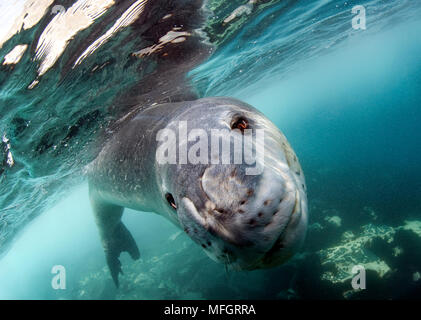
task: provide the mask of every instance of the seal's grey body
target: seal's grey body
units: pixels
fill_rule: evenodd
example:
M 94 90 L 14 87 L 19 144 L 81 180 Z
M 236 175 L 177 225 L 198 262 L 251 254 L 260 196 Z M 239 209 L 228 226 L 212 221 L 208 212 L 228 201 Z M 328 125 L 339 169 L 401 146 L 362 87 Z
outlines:
M 210 257 L 234 269 L 251 269 L 271 267 L 280 264 L 293 255 L 303 242 L 307 225 L 307 200 L 303 173 L 296 157 L 283 134 L 266 118 L 254 108 L 238 100 L 220 97 L 157 105 L 140 112 L 120 126 L 106 143 L 95 161 L 90 165 L 89 176 L 90 197 L 109 267 L 114 281 L 118 286 L 118 274 L 121 270 L 118 258 L 121 252 L 126 251 L 136 260 L 140 255 L 134 240 L 120 220 L 125 207 L 140 211 L 155 212 L 162 215 L 184 230 L 195 242 L 202 246 Z M 215 129 L 230 130 L 230 134 L 221 138 L 231 144 L 233 139 L 244 134 L 239 130 L 233 130 L 232 125 L 237 119 L 242 119 L 251 130 L 264 129 L 264 156 L 256 161 L 264 167 L 260 174 L 250 175 L 246 174 L 247 164 L 177 163 L 161 163 L 157 156 L 157 149 L 163 144 L 157 137 L 162 129 L 177 131 L 177 123 L 186 122 L 191 130 L 198 128 L 209 134 Z M 178 145 L 191 145 L 194 141 L 179 138 Z M 255 150 L 260 146 L 254 145 Z

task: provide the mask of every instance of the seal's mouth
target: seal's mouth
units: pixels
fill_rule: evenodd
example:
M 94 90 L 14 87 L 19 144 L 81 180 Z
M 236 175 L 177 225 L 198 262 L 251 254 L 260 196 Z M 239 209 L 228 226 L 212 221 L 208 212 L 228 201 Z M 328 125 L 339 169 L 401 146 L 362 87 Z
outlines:
M 301 210 L 299 192 L 287 193 L 280 203 L 276 212 L 271 213 L 272 219 L 259 222 L 258 220 L 252 221 L 246 216 L 254 214 L 250 212 L 236 213 L 228 217 L 222 220 L 218 218 L 216 205 L 208 199 L 205 209 L 199 211 L 189 198 L 184 197 L 181 202 L 181 208 L 183 213 L 179 215 L 180 222 L 184 227 L 185 232 L 196 242 L 203 247 L 205 251 L 212 259 L 223 263 L 233 270 L 250 270 L 275 266 L 283 262 L 292 255 L 285 240 L 288 233 L 292 230 Z M 262 214 L 260 218 L 264 219 L 262 211 L 256 215 Z

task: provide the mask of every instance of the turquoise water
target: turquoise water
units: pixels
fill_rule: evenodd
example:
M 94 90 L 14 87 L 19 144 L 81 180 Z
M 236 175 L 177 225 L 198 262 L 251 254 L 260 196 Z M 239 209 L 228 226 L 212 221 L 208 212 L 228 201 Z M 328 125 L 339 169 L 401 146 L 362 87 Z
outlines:
M 310 215 L 310 224 L 307 240 L 301 253 L 285 265 L 262 271 L 227 273 L 222 265 L 214 263 L 183 233 L 159 216 L 127 210 L 123 219 L 138 243 L 143 258 L 135 263 L 126 256 L 122 257 L 125 275 L 121 280 L 121 288 L 116 290 L 108 273 L 90 207 L 82 169 L 91 159 L 91 143 L 114 114 L 110 105 L 138 80 L 136 65 L 129 59 L 116 59 L 121 53 L 139 50 L 138 41 L 127 42 L 121 47 L 125 30 L 86 60 L 80 69 L 65 73 L 66 62 L 83 42 L 83 34 L 72 43 L 56 66 L 47 72 L 34 90 L 27 89 L 36 76 L 37 70 L 28 51 L 13 69 L 2 66 L 0 78 L 0 128 L 11 144 L 3 143 L 4 161 L 1 176 L 0 242 L 2 255 L 0 262 L 0 298 L 24 299 L 157 299 L 268 298 L 291 299 L 322 298 L 345 299 L 420 297 L 421 247 L 421 154 L 419 150 L 421 114 L 421 37 L 420 1 L 320 1 L 286 2 L 272 1 L 261 4 L 260 8 L 232 29 L 236 31 L 216 40 L 213 54 L 190 72 L 191 82 L 202 96 L 226 95 L 242 99 L 258 108 L 284 132 L 300 159 L 307 181 Z M 367 269 L 367 290 L 352 292 L 349 266 L 362 263 Z M 45 25 L 17 34 L 1 48 L 1 58 L 20 42 L 29 43 Z M 353 30 L 351 8 L 359 3 L 367 8 L 367 30 Z M 67 290 L 52 290 L 52 265 L 64 265 L 67 271 Z M 14 156 L 14 166 L 6 163 L 9 150 Z M 100 71 L 87 76 L 92 66 L 102 66 Z M 226 16 L 242 2 L 223 9 Z

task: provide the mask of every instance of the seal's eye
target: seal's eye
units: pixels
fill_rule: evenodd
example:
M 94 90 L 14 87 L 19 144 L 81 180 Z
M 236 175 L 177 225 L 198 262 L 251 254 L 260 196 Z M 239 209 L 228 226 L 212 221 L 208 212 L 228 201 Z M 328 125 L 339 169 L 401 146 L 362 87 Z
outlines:
M 232 130 L 237 129 L 238 129 L 242 132 L 244 132 L 244 130 L 249 128 L 249 123 L 247 119 L 243 117 L 239 117 L 235 119 L 234 119 L 232 123 L 231 128 Z
M 177 207 L 175 203 L 175 201 L 173 197 L 170 193 L 166 193 L 165 197 L 168 202 L 172 208 L 173 207 L 176 211 Z

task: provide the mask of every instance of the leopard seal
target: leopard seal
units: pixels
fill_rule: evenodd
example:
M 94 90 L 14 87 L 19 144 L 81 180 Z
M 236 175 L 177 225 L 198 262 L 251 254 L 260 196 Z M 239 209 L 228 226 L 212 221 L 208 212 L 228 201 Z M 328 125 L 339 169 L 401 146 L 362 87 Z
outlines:
M 305 237 L 307 226 L 307 201 L 305 179 L 297 157 L 285 137 L 275 125 L 261 113 L 251 106 L 234 98 L 213 97 L 187 101 L 159 104 L 140 111 L 112 134 L 95 160 L 90 164 L 88 174 L 90 199 L 109 268 L 114 282 L 118 286 L 118 276 L 122 271 L 119 256 L 121 252 L 127 251 L 134 260 L 140 258 L 139 250 L 132 236 L 121 220 L 124 208 L 160 214 L 186 232 L 194 242 L 201 246 L 208 256 L 234 270 L 249 270 L 272 267 L 285 262 L 299 249 Z M 232 139 L 244 135 L 244 130 L 264 130 L 264 154 L 255 160 L 263 166 L 260 174 L 247 174 L 246 170 L 251 165 L 244 163 L 189 163 L 161 163 L 157 151 L 164 142 L 156 138 L 162 129 L 177 131 L 177 123 L 184 121 L 190 129 L 199 128 L 210 136 L 215 129 L 225 129 L 231 133 L 221 136 L 221 143 L 233 144 Z M 179 137 L 178 145 L 189 146 L 195 142 L 186 138 Z M 258 148 L 256 140 L 253 144 L 254 151 Z
M 49 197 L 24 198 L 25 206 L 15 206 L 15 196 L 4 200 L 12 202 L 7 206 L 31 218 L 54 195 L 81 169 L 87 166 L 91 203 L 112 277 L 117 286 L 121 267 L 118 255 L 125 250 L 136 260 L 140 256 L 138 248 L 130 233 L 121 221 L 124 208 L 155 212 L 164 216 L 184 230 L 210 257 L 235 269 L 253 269 L 273 266 L 283 262 L 295 252 L 304 238 L 307 221 L 307 207 L 304 176 L 297 159 L 286 139 L 274 125 L 254 108 L 238 100 L 218 97 L 200 99 L 216 81 L 203 78 L 190 83 L 191 73 L 215 52 L 221 42 L 220 33 L 226 42 L 235 33 L 224 31 L 236 17 L 238 10 L 227 19 L 222 6 L 218 13 L 211 11 L 204 0 L 145 0 L 103 1 L 99 0 L 37 1 L 36 9 L 30 0 L 5 39 L 13 39 L 8 43 L 0 42 L 9 53 L 16 53 L 13 48 L 20 48 L 21 59 L 15 59 L 4 68 L 16 75 L 3 77 L 12 79 L 21 74 L 19 70 L 31 70 L 21 97 L 27 101 L 24 115 L 11 119 L 11 129 L 15 128 L 14 146 L 27 146 L 26 136 L 31 135 L 31 152 L 19 152 L 19 160 L 11 157 L 9 135 L 3 139 L 4 159 L 0 171 L 7 191 L 22 188 L 35 194 L 40 185 L 30 183 L 14 168 L 18 164 L 26 167 L 32 178 L 42 178 L 42 188 Z M 208 137 L 216 129 L 227 129 L 227 134 L 221 138 L 221 144 L 230 144 L 247 135 L 247 130 L 265 130 L 264 142 L 252 142 L 252 149 L 265 151 L 255 164 L 259 174 L 248 174 L 248 169 L 254 169 L 248 162 L 218 163 L 211 162 L 161 163 L 156 153 L 165 142 L 157 140 L 158 133 L 165 129 L 174 130 L 181 121 Z M 41 128 L 27 125 L 34 119 L 43 119 L 48 118 Z M 178 142 L 184 146 L 196 144 L 181 134 Z M 39 96 L 59 98 L 32 100 L 31 90 Z M 249 11 L 257 9 L 259 1 L 249 1 Z M 234 149 L 227 154 L 229 159 L 238 155 Z M 42 109 L 30 107 L 42 101 Z M 58 13 L 56 4 L 62 8 Z

